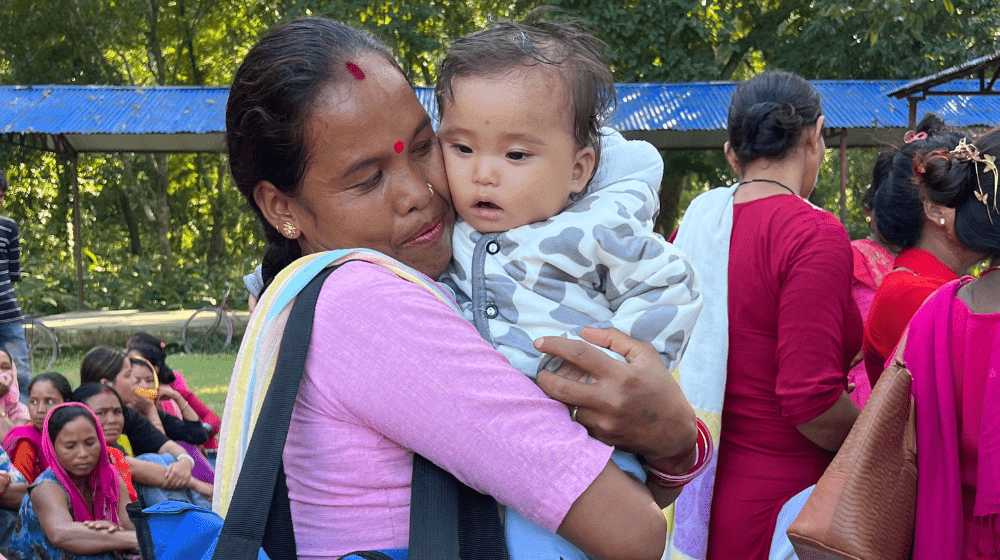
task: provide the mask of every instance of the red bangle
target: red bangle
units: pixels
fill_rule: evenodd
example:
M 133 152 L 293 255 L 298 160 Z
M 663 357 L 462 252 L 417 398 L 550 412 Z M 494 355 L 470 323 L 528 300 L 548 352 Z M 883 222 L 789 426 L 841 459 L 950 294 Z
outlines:
M 714 452 L 714 444 L 708 428 L 702 420 L 697 418 L 697 435 L 695 451 L 696 455 L 695 465 L 689 470 L 680 474 L 670 474 L 657 469 L 646 463 L 645 468 L 651 480 L 660 487 L 667 488 L 678 488 L 687 484 L 707 470 Z

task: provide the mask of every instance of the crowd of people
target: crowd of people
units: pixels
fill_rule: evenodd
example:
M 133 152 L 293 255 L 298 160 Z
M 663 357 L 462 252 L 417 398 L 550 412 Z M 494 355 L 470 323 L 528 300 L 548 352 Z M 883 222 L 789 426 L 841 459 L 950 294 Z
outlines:
M 66 376 L 50 371 L 32 377 L 26 388 L 28 405 L 19 403 L 16 371 L 5 351 L 0 350 L 0 369 L 12 373 L 2 380 L 8 387 L 4 415 L 11 423 L 3 432 L 0 473 L 0 555 L 8 559 L 128 558 L 137 555 L 137 536 L 124 507 L 132 501 L 147 507 L 171 499 L 211 508 L 215 470 L 205 453 L 207 442 L 217 434 L 220 420 L 187 387 L 178 385 L 183 375 L 165 364 L 164 343 L 141 331 L 130 338 L 127 351 L 107 346 L 98 346 L 85 353 L 79 373 L 81 384 L 74 390 Z
M 0 506 L 11 511 L 8 558 L 116 557 L 137 544 L 123 504 L 175 499 L 227 510 L 258 416 L 292 301 L 306 283 L 330 266 L 316 308 L 310 347 L 282 458 L 299 558 L 336 558 L 354 550 L 377 549 L 404 559 L 409 536 L 412 457 L 418 453 L 504 506 L 507 544 L 512 559 L 628 558 L 765 559 L 773 554 L 783 509 L 817 481 L 840 448 L 901 339 L 916 402 L 919 471 L 914 558 L 1000 559 L 1000 312 L 1000 274 L 982 264 L 1000 261 L 1000 127 L 978 134 L 950 128 L 932 114 L 877 157 L 863 204 L 872 235 L 853 242 L 834 216 L 808 202 L 825 156 L 823 100 L 804 78 L 784 71 L 766 71 L 739 85 L 730 101 L 725 155 L 739 181 L 696 197 L 669 243 L 652 231 L 663 164 L 654 149 L 601 126 L 614 107 L 614 85 L 599 41 L 537 10 L 526 23 L 499 22 L 457 41 L 441 65 L 438 133 L 388 47 L 365 32 L 325 18 L 297 19 L 262 38 L 235 73 L 226 111 L 227 145 L 234 182 L 262 224 L 268 246 L 259 271 L 247 279 L 256 308 L 233 376 L 223 423 L 168 365 L 162 342 L 138 333 L 125 351 L 101 346 L 86 354 L 76 390 L 59 373 L 38 374 L 27 387 L 28 408 L 4 399 L 10 476 L 0 475 Z M 9 356 L 0 353 L 0 386 L 17 387 Z M 218 477 L 200 451 L 219 448 Z
M 935 421 L 918 405 L 931 382 L 954 386 L 949 398 L 930 391 L 958 428 L 947 438 L 932 436 L 940 453 L 923 454 L 917 540 L 934 540 L 941 557 L 996 558 L 998 526 L 996 415 L 989 406 L 997 384 L 989 375 L 998 336 L 996 273 L 987 268 L 976 280 L 960 279 L 978 264 L 1000 257 L 996 129 L 979 135 L 946 127 L 932 115 L 878 157 L 864 202 L 872 236 L 853 243 L 834 216 L 808 203 L 825 155 L 823 102 L 806 80 L 788 72 L 768 71 L 738 86 L 730 104 L 726 156 L 739 182 L 701 195 L 688 208 L 670 247 L 642 228 L 658 208 L 645 147 L 600 128 L 611 104 L 592 45 L 573 30 L 550 24 L 499 24 L 456 41 L 436 85 L 440 126 L 435 143 L 429 119 L 385 46 L 365 33 L 324 19 L 304 19 L 280 28 L 253 48 L 235 76 L 227 110 L 227 140 L 233 177 L 266 231 L 267 251 L 251 297 L 260 298 L 261 338 L 280 340 L 283 311 L 300 288 L 326 266 L 340 265 L 321 291 L 306 370 L 284 453 L 299 557 L 334 557 L 356 549 L 406 548 L 410 456 L 418 452 L 507 507 L 507 538 L 512 558 L 657 556 L 666 548 L 683 558 L 768 558 L 782 508 L 817 481 L 847 436 L 907 325 L 930 313 L 923 300 L 950 287 L 954 296 L 924 320 L 937 327 L 952 359 L 912 361 L 919 424 Z M 225 514 L 252 425 L 224 424 L 215 507 Z M 268 369 L 251 365 L 231 384 L 227 415 L 246 419 L 260 403 Z M 275 344 L 253 340 L 246 355 L 270 355 Z M 666 526 L 648 512 L 677 501 Z M 453 299 L 435 297 L 432 280 L 442 280 Z M 919 528 L 930 512 L 948 528 Z M 330 473 L 314 472 L 317 453 L 333 466 Z M 613 458 L 603 442 L 634 456 Z M 924 485 L 950 489 L 939 497 Z

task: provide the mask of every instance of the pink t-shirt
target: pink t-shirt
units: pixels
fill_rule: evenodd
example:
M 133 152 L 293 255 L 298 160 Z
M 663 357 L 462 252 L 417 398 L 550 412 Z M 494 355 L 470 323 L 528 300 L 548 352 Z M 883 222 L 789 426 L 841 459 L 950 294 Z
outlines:
M 606 466 L 613 449 L 589 437 L 583 427 L 570 420 L 566 406 L 548 397 L 480 337 L 473 326 L 425 290 L 374 265 L 354 261 L 343 266 L 325 282 L 317 307 L 311 346 L 283 454 L 299 558 L 334 557 L 360 549 L 406 548 L 408 542 L 410 490 L 413 450 L 439 465 L 471 487 L 488 494 L 554 532 L 572 504 Z

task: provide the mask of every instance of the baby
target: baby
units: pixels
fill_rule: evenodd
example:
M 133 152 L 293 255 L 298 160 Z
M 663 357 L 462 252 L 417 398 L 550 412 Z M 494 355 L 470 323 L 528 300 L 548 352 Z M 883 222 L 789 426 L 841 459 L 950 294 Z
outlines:
M 459 304 L 484 338 L 501 351 L 517 369 L 534 379 L 542 367 L 556 368 L 532 346 L 535 338 L 560 335 L 577 339 L 583 326 L 614 327 L 636 338 L 652 342 L 669 368 L 676 368 L 702 306 L 702 299 L 685 256 L 653 231 L 663 166 L 658 150 L 646 142 L 629 141 L 601 124 L 616 100 L 613 79 L 602 52 L 602 44 L 570 24 L 551 22 L 524 24 L 501 22 L 455 41 L 443 63 L 435 90 L 441 117 L 439 132 L 453 202 L 460 218 L 453 233 L 454 256 L 443 281 L 455 290 Z M 505 528 L 512 559 L 586 558 L 586 554 L 508 508 Z M 613 460 L 625 471 L 643 480 L 646 476 L 636 457 L 616 450 Z

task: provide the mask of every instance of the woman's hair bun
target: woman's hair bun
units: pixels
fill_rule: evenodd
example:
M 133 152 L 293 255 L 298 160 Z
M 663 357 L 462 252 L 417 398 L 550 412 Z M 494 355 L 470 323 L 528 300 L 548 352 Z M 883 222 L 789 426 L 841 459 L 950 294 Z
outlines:
M 1000 190 L 1000 171 L 997 167 L 997 160 L 1000 155 L 1000 128 L 995 128 L 978 137 L 974 142 L 963 136 L 953 147 L 921 152 L 914 157 L 914 184 L 918 186 L 926 199 L 936 204 L 955 209 L 954 231 L 957 238 L 965 247 L 988 258 L 1000 258 L 1000 215 L 997 198 Z
M 741 84 L 733 95 L 729 108 L 728 121 L 729 145 L 741 163 L 746 164 L 761 158 L 782 159 L 795 148 L 805 128 L 817 122 L 822 113 L 819 96 L 806 80 L 795 74 L 779 71 L 767 71 Z

